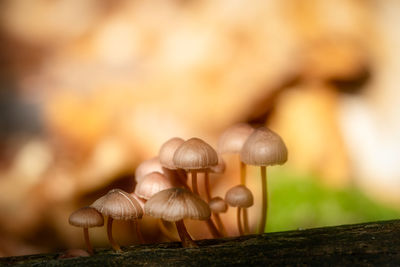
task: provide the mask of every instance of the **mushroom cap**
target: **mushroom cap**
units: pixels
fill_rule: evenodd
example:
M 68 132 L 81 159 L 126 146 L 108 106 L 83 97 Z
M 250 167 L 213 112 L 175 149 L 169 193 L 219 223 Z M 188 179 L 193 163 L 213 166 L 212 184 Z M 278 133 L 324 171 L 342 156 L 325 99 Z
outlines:
M 209 206 L 212 212 L 215 213 L 224 213 L 227 211 L 228 207 L 227 203 L 220 197 L 213 197 L 209 202 Z
M 240 157 L 243 162 L 249 165 L 264 166 L 277 165 L 281 165 L 287 161 L 288 153 L 286 146 L 280 136 L 274 132 L 265 127 L 262 127 L 255 130 L 249 137 L 245 143 L 240 153 Z
M 69 217 L 69 223 L 74 226 L 87 228 L 99 226 L 103 226 L 104 224 L 104 219 L 102 215 L 95 209 L 91 207 L 83 207 L 73 212 Z
M 237 123 L 224 131 L 221 135 L 218 141 L 218 152 L 222 154 L 234 153 L 240 153 L 241 150 L 248 137 L 253 133 L 254 129 L 253 127 L 246 123 Z
M 219 154 L 218 157 L 218 164 L 214 166 L 211 166 L 209 169 L 210 172 L 213 173 L 220 174 L 224 173 L 226 168 L 226 164 L 225 162 Z
M 158 157 L 153 157 L 153 158 L 146 160 L 140 163 L 137 167 L 135 171 L 135 178 L 136 182 L 140 182 L 146 174 L 148 174 L 152 172 L 159 172 L 163 173 L 162 165 L 161 164 Z
M 139 204 L 143 211 L 144 209 L 145 200 L 139 197 L 133 192 L 134 193 L 130 193 L 130 194 Z
M 153 217 L 157 218 L 161 218 L 164 220 L 174 222 L 186 218 L 200 220 L 206 220 L 211 216 L 211 212 L 209 207 L 207 203 L 203 201 L 200 197 L 183 188 L 172 188 L 161 191 L 148 200 L 145 205 L 145 213 Z
M 143 214 L 143 210 L 137 200 L 128 193 L 120 189 L 112 189 L 105 195 L 95 201 L 91 206 L 104 215 L 112 218 L 118 220 L 129 220 L 138 219 L 142 218 Z
M 173 157 L 175 152 L 178 147 L 184 143 L 184 140 L 180 138 L 176 137 L 170 139 L 162 145 L 159 151 L 159 160 L 162 166 L 169 169 L 176 169 L 176 168 L 173 162 Z
M 242 185 L 237 185 L 228 190 L 225 196 L 225 201 L 231 206 L 236 207 L 247 208 L 253 205 L 253 196 L 250 190 L 246 187 Z
M 163 190 L 168 189 L 173 187 L 172 183 L 166 176 L 161 173 L 157 172 L 153 172 L 149 174 L 148 174 L 137 184 L 134 193 L 139 197 L 147 200 L 153 196 L 155 194 Z
M 218 156 L 215 150 L 208 144 L 202 140 L 198 138 L 191 138 L 183 143 L 175 152 L 173 158 L 174 165 L 178 168 L 189 170 L 202 170 L 218 164 Z

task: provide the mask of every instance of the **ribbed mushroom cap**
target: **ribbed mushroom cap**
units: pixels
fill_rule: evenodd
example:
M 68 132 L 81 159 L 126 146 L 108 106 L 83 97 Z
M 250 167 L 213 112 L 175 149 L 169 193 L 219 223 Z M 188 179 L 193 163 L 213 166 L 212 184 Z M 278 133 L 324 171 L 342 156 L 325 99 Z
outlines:
M 178 168 L 189 170 L 200 170 L 205 169 L 218 164 L 218 156 L 215 150 L 208 144 L 202 140 L 198 138 L 191 138 L 183 143 L 179 148 L 175 151 L 173 159 L 174 165 Z
M 211 216 L 211 212 L 209 207 L 207 203 L 203 201 L 200 197 L 192 193 L 185 189 L 181 188 L 172 188 L 170 189 L 164 190 L 156 194 L 146 202 L 145 207 L 145 213 L 153 217 L 157 218 L 161 218 L 164 220 L 174 222 L 186 218 L 200 220 L 206 220 Z
M 209 206 L 212 212 L 215 213 L 224 213 L 227 211 L 228 207 L 227 203 L 220 197 L 213 197 L 209 202 Z
M 135 171 L 135 178 L 136 182 L 140 182 L 145 175 L 150 173 L 153 172 L 159 172 L 163 173 L 162 166 L 160 162 L 158 157 L 155 157 L 148 160 L 146 160 L 140 163 L 137 167 Z
M 277 165 L 275 164 L 281 165 L 287 161 L 288 154 L 286 146 L 280 136 L 274 132 L 265 127 L 261 127 L 253 132 L 249 137 L 245 143 L 240 153 L 241 161 L 249 165 L 264 166 Z
M 119 220 L 129 220 L 138 219 L 142 218 L 143 214 L 143 210 L 137 200 L 128 193 L 120 189 L 112 189 L 105 195 L 95 201 L 91 206 L 104 215 L 109 216 L 114 219 Z
M 147 200 L 153 196 L 155 194 L 163 190 L 168 189 L 173 187 L 173 185 L 171 181 L 164 175 L 158 172 L 153 172 L 151 173 L 146 175 L 136 186 L 135 190 L 135 194 L 139 197 Z
M 104 220 L 102 215 L 95 209 L 91 207 L 84 207 L 75 211 L 70 215 L 69 220 L 69 224 L 73 225 L 74 226 L 87 228 L 99 226 L 103 226 L 104 224 Z
M 218 152 L 222 154 L 233 153 L 240 153 L 241 150 L 248 137 L 253 133 L 254 130 L 255 129 L 248 124 L 244 123 L 239 123 L 230 127 L 223 132 L 220 137 L 218 143 Z
M 230 206 L 237 207 L 245 208 L 249 207 L 253 205 L 253 196 L 250 190 L 246 187 L 242 185 L 238 185 L 238 186 L 233 187 L 229 190 L 227 192 L 225 196 L 225 200 Z
M 170 139 L 162 145 L 159 151 L 159 160 L 162 166 L 169 169 L 176 169 L 176 168 L 173 162 L 173 158 L 174 154 L 178 147 L 184 143 L 184 140 L 180 138 L 176 137 Z

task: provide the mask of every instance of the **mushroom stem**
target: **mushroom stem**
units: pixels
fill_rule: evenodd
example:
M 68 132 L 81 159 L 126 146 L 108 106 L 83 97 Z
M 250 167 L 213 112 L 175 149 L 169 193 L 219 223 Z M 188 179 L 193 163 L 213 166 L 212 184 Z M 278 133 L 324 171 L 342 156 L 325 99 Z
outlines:
M 87 249 L 90 255 L 93 255 L 94 254 L 93 249 L 90 242 L 88 228 L 86 227 L 84 227 L 83 230 L 85 243 L 87 247 Z
M 246 164 L 239 159 L 240 165 L 240 180 L 241 184 L 245 186 L 246 184 Z M 243 212 L 243 219 L 244 231 L 245 233 L 249 233 L 248 218 L 248 214 L 247 209 L 244 209 Z
M 158 220 L 159 229 L 161 230 L 162 234 L 166 236 L 169 240 L 174 241 L 179 241 L 179 238 L 178 238 L 173 234 L 169 231 L 165 225 L 165 221 L 161 219 Z
M 218 238 L 222 237 L 222 236 L 218 230 L 213 222 L 212 222 L 211 218 L 208 218 L 206 221 L 208 227 L 211 233 L 214 238 Z
M 176 172 L 178 175 L 178 179 L 179 177 L 180 182 L 184 187 L 186 189 L 190 191 L 191 191 L 190 187 L 187 184 L 187 175 L 185 171 L 181 169 L 177 169 Z
M 209 202 L 211 200 L 210 187 L 209 175 L 208 171 L 205 171 L 204 182 L 205 189 L 207 202 Z
M 267 189 L 267 179 L 266 166 L 260 166 L 261 168 L 262 195 L 261 220 L 259 226 L 259 233 L 264 233 L 265 227 L 267 220 L 268 201 L 267 200 L 268 196 Z
M 180 220 L 175 222 L 179 236 L 180 236 L 182 244 L 183 247 L 187 248 L 194 247 L 198 247 L 196 243 L 194 242 L 187 231 L 187 230 L 184 224 L 183 219 Z
M 108 217 L 107 226 L 107 233 L 109 241 L 113 249 L 117 252 L 122 252 L 122 251 L 120 247 L 114 240 L 112 236 L 112 225 L 113 219 L 110 217 Z
M 197 194 L 196 195 L 200 196 L 198 191 L 197 182 L 197 172 L 194 170 L 191 171 L 192 177 L 192 187 L 193 193 Z
M 136 220 L 133 220 L 133 224 L 135 229 L 136 234 L 140 243 L 143 244 L 145 243 L 145 241 L 142 234 L 140 230 L 140 228 L 138 220 L 134 219 Z
M 240 237 L 241 236 L 244 234 L 243 231 L 242 225 L 241 222 L 241 218 L 240 214 L 241 212 L 241 208 L 239 207 L 237 207 L 237 221 L 239 233 Z
M 218 213 L 213 213 L 214 217 L 215 220 L 218 227 L 219 232 L 223 235 L 221 236 L 227 236 L 226 230 Z

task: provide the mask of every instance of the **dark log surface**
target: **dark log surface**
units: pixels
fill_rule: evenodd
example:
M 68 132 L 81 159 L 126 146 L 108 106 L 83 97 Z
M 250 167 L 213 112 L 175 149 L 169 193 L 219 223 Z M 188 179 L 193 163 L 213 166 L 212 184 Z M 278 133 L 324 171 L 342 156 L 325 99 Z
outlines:
M 197 241 L 199 248 L 182 248 L 180 243 L 165 243 L 124 247 L 122 253 L 116 253 L 108 249 L 96 249 L 96 256 L 64 259 L 58 259 L 59 253 L 0 258 L 0 265 L 6 265 L 11 264 L 24 266 L 133 266 L 137 265 L 158 266 L 206 266 L 210 265 L 233 266 L 237 265 L 256 266 L 284 265 L 345 266 L 400 266 L 400 220 L 330 227 L 256 235 L 219 239 L 201 240 Z

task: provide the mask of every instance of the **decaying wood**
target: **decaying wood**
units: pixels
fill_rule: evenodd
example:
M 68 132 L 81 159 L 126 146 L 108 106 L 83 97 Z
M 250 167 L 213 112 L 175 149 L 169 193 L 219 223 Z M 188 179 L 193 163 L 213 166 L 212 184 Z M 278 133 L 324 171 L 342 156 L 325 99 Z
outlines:
M 317 266 L 326 265 L 344 266 L 371 265 L 379 266 L 400 265 L 400 220 L 339 226 L 256 235 L 219 239 L 197 241 L 199 248 L 182 248 L 178 242 L 168 243 L 130 246 L 123 248 L 124 252 L 116 253 L 108 249 L 97 249 L 95 255 L 91 257 L 82 257 L 66 259 L 58 259 L 60 254 L 46 254 L 14 257 L 0 258 L 0 265 L 6 265 L 10 264 L 32 266 L 132 266 L 139 265 L 164 266 L 181 265 L 199 266 L 220 265 L 228 266 L 235 265 L 313 265 Z

